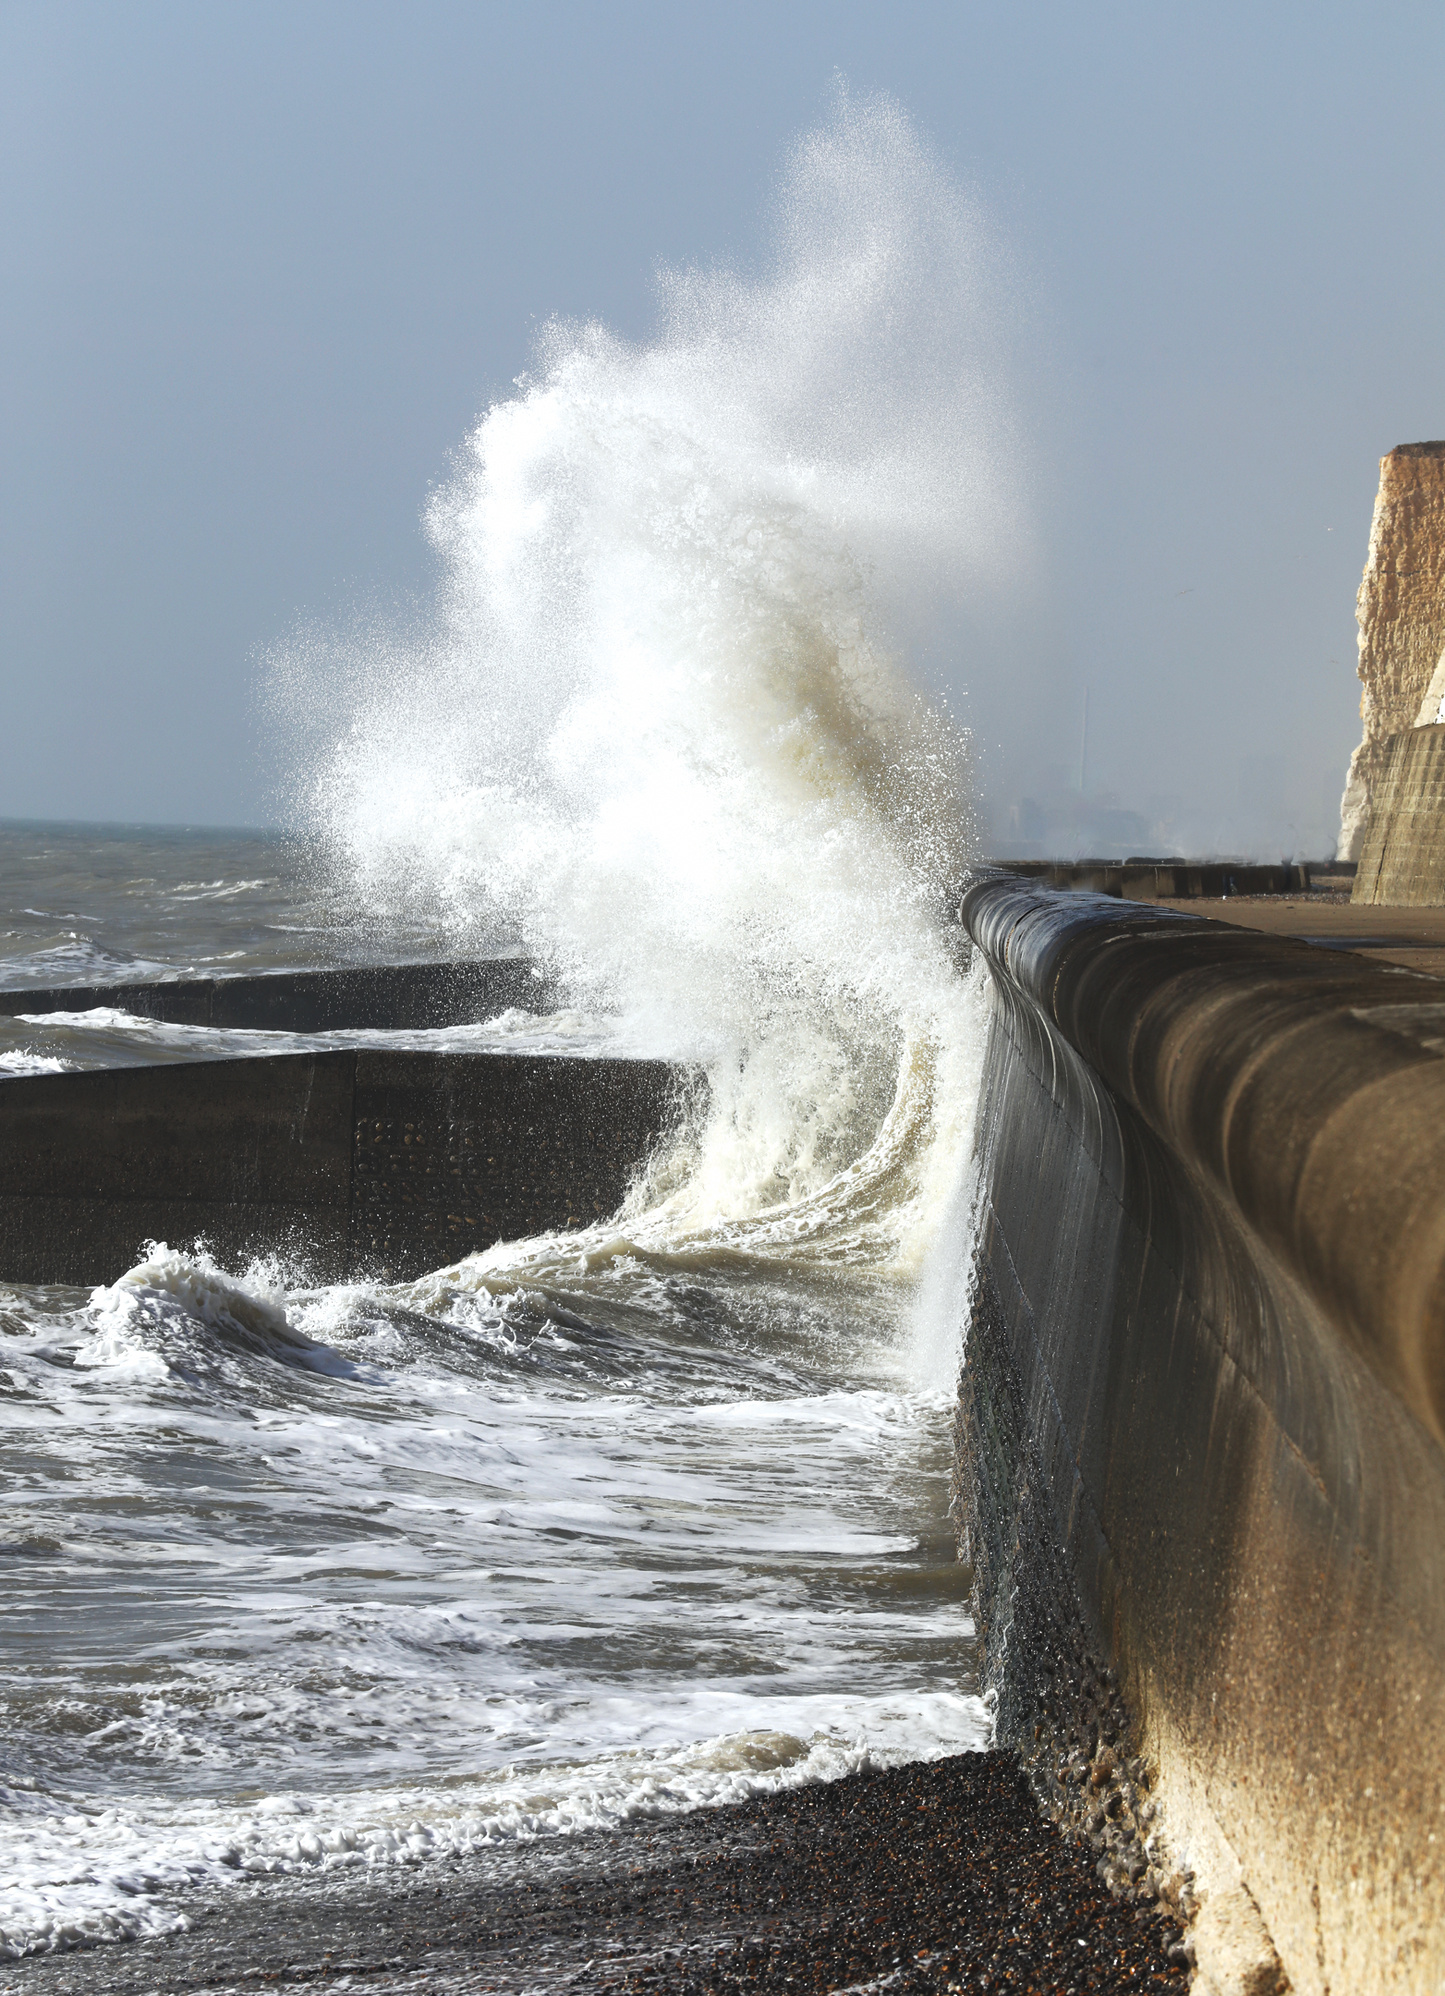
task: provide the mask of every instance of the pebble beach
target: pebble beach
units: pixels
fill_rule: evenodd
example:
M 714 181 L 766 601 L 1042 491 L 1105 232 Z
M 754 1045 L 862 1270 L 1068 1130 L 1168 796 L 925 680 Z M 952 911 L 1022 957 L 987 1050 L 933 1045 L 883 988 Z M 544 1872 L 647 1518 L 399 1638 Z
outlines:
M 462 1996 L 567 1990 L 687 1996 L 727 1992 L 1184 1990 L 1190 1977 L 1181 1934 L 1155 1911 L 1111 1897 L 1087 1848 L 1067 1842 L 1041 1817 L 1011 1756 L 988 1751 L 847 1777 L 684 1816 L 641 1821 L 619 1832 L 541 1843 L 409 1870 L 264 1882 L 197 1910 L 188 1930 L 157 1939 L 21 1960 L 0 1973 L 2 1996 L 162 1996 L 303 1985 L 384 1995 L 422 1989 Z

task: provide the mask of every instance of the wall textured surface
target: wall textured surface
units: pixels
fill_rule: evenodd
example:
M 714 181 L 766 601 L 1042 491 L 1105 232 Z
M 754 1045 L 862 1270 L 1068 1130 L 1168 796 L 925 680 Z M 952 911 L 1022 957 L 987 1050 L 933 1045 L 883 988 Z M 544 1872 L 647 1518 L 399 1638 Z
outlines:
M 264 1029 L 311 1033 L 348 1028 L 405 1029 L 443 1027 L 483 1019 L 507 1008 L 545 1009 L 549 994 L 543 974 L 526 958 L 496 958 L 457 962 L 437 962 L 273 972 L 233 977 L 183 978 L 37 989 L 18 987 L 0 991 L 0 1014 L 11 1016 L 114 1006 L 138 1016 L 184 1025 L 222 1029 Z
M 1352 894 L 1352 901 L 1389 906 L 1445 906 L 1445 725 L 1423 725 L 1394 736 L 1386 743 L 1375 786 L 1374 798 Z
M 1096 1841 L 1105 1873 L 1192 1912 L 1202 1989 L 1328 1993 L 1440 1989 L 1445 1966 L 1445 1068 L 1439 982 L 1191 917 L 1033 889 L 998 876 L 977 880 L 964 899 L 965 924 L 993 970 L 993 1010 L 983 1104 L 977 1292 L 959 1415 L 961 1507 L 1003 1736 L 1021 1746 L 1046 1805 Z
M 0 1084 L 0 1280 L 85 1285 L 113 1280 L 134 1263 L 147 1238 L 186 1246 L 200 1236 L 225 1261 L 279 1248 L 320 1282 L 373 1273 L 405 1280 L 500 1240 L 589 1223 L 619 1206 L 630 1180 L 677 1117 L 689 1076 L 661 1061 L 342 1051 L 20 1078 Z
M 1358 860 L 1388 755 L 1389 738 L 1416 725 L 1445 658 L 1445 441 L 1400 446 L 1382 459 L 1366 563 L 1357 599 L 1362 738 L 1352 757 L 1341 807 L 1340 859 Z

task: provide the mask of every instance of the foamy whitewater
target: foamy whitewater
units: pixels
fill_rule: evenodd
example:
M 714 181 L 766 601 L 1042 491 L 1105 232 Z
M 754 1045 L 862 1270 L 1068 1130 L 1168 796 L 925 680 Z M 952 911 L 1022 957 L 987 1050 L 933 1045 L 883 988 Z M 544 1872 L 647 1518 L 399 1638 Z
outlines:
M 659 338 L 633 346 L 594 326 L 549 328 L 530 376 L 481 420 L 427 519 L 444 571 L 436 606 L 412 627 L 304 633 L 269 662 L 269 696 L 313 852 L 307 919 L 335 892 L 351 937 L 426 930 L 458 953 L 520 943 L 562 980 L 567 1008 L 462 1028 L 473 1050 L 520 1035 L 549 1050 L 651 1052 L 705 1063 L 707 1099 L 603 1226 L 489 1249 L 411 1284 L 304 1289 L 282 1264 L 219 1270 L 194 1243 L 153 1244 L 95 1293 L 0 1290 L 6 1467 L 0 1927 L 11 1952 L 160 1929 L 236 1876 L 433 1859 L 985 1743 L 965 1587 L 946 1513 L 951 1408 L 964 1325 L 971 1145 L 984 1016 L 949 910 L 969 841 L 961 736 L 907 677 L 904 649 L 1017 538 L 1001 466 L 1012 448 L 990 370 L 992 253 L 979 219 L 893 107 L 847 101 L 792 157 L 769 272 L 667 274 Z M 12 1021 L 11 1065 L 186 1057 L 186 1032 L 140 1022 L 119 1003 L 101 1015 Z

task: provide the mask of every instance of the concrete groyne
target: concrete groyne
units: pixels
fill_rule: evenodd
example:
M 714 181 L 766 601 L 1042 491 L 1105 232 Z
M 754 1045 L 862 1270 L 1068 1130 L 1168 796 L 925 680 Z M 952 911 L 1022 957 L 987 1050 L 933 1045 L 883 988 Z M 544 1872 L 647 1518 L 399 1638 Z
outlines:
M 499 957 L 466 961 L 444 961 L 265 972 L 236 976 L 172 978 L 45 988 L 14 987 L 0 992 L 0 1015 L 13 1017 L 114 1007 L 135 1016 L 189 1027 L 317 1033 L 349 1028 L 430 1029 L 466 1023 L 511 1008 L 536 1011 L 546 1004 L 549 988 L 545 975 L 527 958 Z
M 149 1239 L 203 1243 L 225 1263 L 279 1250 L 317 1284 L 370 1275 L 405 1280 L 498 1241 L 588 1224 L 618 1208 L 633 1177 L 677 1118 L 692 1077 L 671 1063 L 645 1060 L 346 1048 L 25 1077 L 0 1083 L 0 1280 L 83 1286 L 115 1279 Z M 99 1003 L 184 1025 L 304 1031 L 452 1026 L 514 1006 L 535 1009 L 546 988 L 529 962 L 493 960 L 0 993 L 0 1009 L 17 1014 L 84 1010 Z
M 0 1278 L 28 1283 L 85 1285 L 112 1280 L 135 1261 L 142 1242 L 158 1238 L 176 1245 L 198 1240 L 231 1266 L 261 1252 L 282 1251 L 316 1284 L 366 1276 L 408 1279 L 498 1241 L 591 1223 L 617 1208 L 632 1177 L 675 1118 L 684 1076 L 667 1062 L 361 1050 L 236 1059 L 18 1079 L 0 1085 Z
M 1305 863 L 1256 864 L 1239 861 L 1204 861 L 1133 859 L 1120 862 L 1087 859 L 1076 861 L 1006 861 L 1007 871 L 1046 887 L 1098 893 L 1126 900 L 1149 902 L 1177 898 L 1227 898 L 1244 895 L 1279 894 L 1309 891 L 1312 869 Z
M 962 917 L 992 971 L 992 1013 L 983 1100 L 976 1295 L 959 1415 L 960 1509 L 1004 1741 L 1021 1749 L 1045 1807 L 1094 1843 L 1107 1876 L 1191 1915 L 1203 1989 L 1437 1992 L 1445 1975 L 1445 1050 L 1445 1005 L 1438 980 L 1185 915 L 1044 890 L 996 874 L 973 881 Z

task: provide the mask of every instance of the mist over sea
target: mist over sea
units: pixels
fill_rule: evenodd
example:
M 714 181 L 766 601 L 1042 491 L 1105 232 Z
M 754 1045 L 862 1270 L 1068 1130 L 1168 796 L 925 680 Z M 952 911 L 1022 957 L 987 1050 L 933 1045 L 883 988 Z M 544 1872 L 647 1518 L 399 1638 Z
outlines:
M 894 106 L 841 99 L 831 123 L 800 141 L 779 194 L 774 264 L 763 274 L 666 273 L 658 338 L 635 346 L 596 326 L 549 326 L 530 376 L 478 423 L 427 515 L 443 573 L 435 602 L 403 623 L 298 629 L 263 671 L 286 835 L 3 826 L 0 982 L 116 984 L 114 1004 L 4 1022 L 0 1075 L 271 1050 L 312 1039 L 159 1027 L 125 1011 L 125 979 L 520 951 L 546 965 L 566 1003 L 398 1042 L 660 1055 L 703 1063 L 707 1097 L 599 1226 L 491 1248 L 415 1282 L 313 1286 L 282 1257 L 221 1269 L 198 1242 L 145 1243 L 93 1293 L 1 1285 L 0 1942 L 13 1953 L 168 1928 L 200 1894 L 239 1876 L 429 1860 L 985 1744 L 990 1728 L 947 1504 L 950 1416 L 964 1332 L 972 1133 L 986 1013 L 981 975 L 966 974 L 951 905 L 972 840 L 965 735 L 913 683 L 906 634 L 1012 542 L 1009 416 L 991 370 L 988 231 Z

